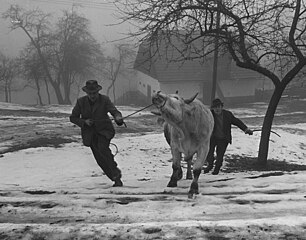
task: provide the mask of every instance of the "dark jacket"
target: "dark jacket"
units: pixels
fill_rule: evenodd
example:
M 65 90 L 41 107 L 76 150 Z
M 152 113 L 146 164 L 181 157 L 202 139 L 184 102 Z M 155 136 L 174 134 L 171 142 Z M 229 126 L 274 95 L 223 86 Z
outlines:
M 232 112 L 223 109 L 222 111 L 223 117 L 223 132 L 227 141 L 227 142 L 232 143 L 231 126 L 232 124 L 238 127 L 243 131 L 247 130 L 247 126 L 239 119 L 234 116 Z M 215 126 L 213 132 L 212 136 L 214 136 L 215 128 Z M 212 111 L 214 117 L 215 119 L 215 113 Z
M 113 124 L 108 115 L 109 112 L 114 118 L 118 117 L 122 117 L 122 115 L 107 96 L 99 94 L 98 98 L 94 105 L 90 105 L 89 99 L 86 95 L 78 99 L 70 117 L 71 122 L 77 125 L 81 128 L 81 133 L 84 146 L 90 146 L 92 139 L 94 132 L 104 136 L 108 139 L 112 139 L 115 134 L 115 130 Z M 90 119 L 94 120 L 94 124 L 90 127 L 84 123 L 86 119 Z

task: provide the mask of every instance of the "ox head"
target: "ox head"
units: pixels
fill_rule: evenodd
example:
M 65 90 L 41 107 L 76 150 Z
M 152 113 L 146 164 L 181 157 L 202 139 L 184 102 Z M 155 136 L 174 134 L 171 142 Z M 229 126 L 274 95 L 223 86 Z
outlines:
M 198 93 L 196 94 L 192 97 L 188 99 L 184 99 L 177 94 L 165 94 L 160 91 L 153 95 L 152 99 L 152 103 L 156 106 L 159 111 L 161 115 L 167 122 L 176 124 L 180 123 L 183 119 L 183 113 L 187 111 L 193 107 L 189 106 L 189 104 L 193 102 L 196 97 Z

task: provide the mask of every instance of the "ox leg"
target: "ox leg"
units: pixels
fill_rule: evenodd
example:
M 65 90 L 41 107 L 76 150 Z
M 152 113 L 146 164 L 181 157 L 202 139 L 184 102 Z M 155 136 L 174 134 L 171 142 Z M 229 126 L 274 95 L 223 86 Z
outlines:
M 193 179 L 192 172 L 192 157 L 184 160 L 187 162 L 187 168 L 186 179 Z
M 173 161 L 172 168 L 173 170 L 172 175 L 168 184 L 167 187 L 177 187 L 177 181 L 181 179 L 182 177 L 181 159 L 181 153 L 176 151 L 173 151 L 172 154 Z
M 183 177 L 183 173 L 181 165 L 181 161 L 179 161 L 178 165 L 179 163 L 178 176 L 178 180 L 181 180 Z M 180 159 L 182 158 L 181 152 L 179 155 Z
M 190 198 L 192 198 L 194 194 L 198 194 L 199 193 L 198 180 L 201 173 L 202 168 L 205 162 L 209 149 L 209 141 L 205 143 L 204 143 L 202 148 L 197 154 L 197 159 L 194 164 L 193 167 L 193 173 L 194 177 L 192 182 L 190 188 L 188 196 Z
M 194 178 L 191 184 L 188 196 L 190 199 L 195 194 L 199 194 L 198 181 L 201 171 L 201 169 L 195 169 L 197 170 L 193 170 Z

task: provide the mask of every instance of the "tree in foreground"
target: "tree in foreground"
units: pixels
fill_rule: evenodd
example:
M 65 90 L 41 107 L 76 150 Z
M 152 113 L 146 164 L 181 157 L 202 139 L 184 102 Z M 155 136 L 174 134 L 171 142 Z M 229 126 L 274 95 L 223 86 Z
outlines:
M 180 49 L 181 57 L 175 61 L 193 58 L 200 58 L 214 51 L 217 48 L 230 53 L 237 66 L 255 71 L 263 75 L 272 81 L 275 87 L 267 108 L 263 123 L 258 155 L 259 164 L 266 165 L 268 156 L 270 134 L 275 113 L 282 94 L 288 85 L 299 73 L 306 64 L 306 47 L 305 43 L 306 37 L 306 4 L 304 0 L 264 0 L 260 1 L 252 0 L 171 0 L 164 1 L 150 0 L 114 0 L 120 12 L 122 20 L 132 22 L 137 29 L 130 36 L 135 37 L 142 43 L 149 43 L 156 46 L 163 40 L 170 47 L 175 36 L 185 46 Z M 202 41 L 201 47 L 195 42 Z M 218 37 L 217 45 L 215 38 Z

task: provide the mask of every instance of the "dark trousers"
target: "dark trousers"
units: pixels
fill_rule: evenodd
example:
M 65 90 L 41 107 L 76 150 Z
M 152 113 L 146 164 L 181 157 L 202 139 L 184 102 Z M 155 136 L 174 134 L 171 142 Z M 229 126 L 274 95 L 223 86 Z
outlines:
M 215 169 L 218 169 L 218 171 L 221 167 L 223 162 L 223 158 L 228 145 L 228 141 L 224 139 L 217 139 L 213 137 L 210 140 L 210 147 L 207 158 L 208 166 L 209 169 L 213 168 L 214 162 L 214 153 L 216 149 L 216 156 Z
M 110 140 L 105 137 L 105 136 L 97 134 L 96 133 L 93 137 L 91 146 L 90 146 L 97 163 L 103 171 L 107 176 L 109 178 L 113 181 L 116 179 L 121 178 L 121 173 L 119 169 L 117 167 L 117 163 L 115 162 L 114 157 L 109 147 L 110 143 Z

